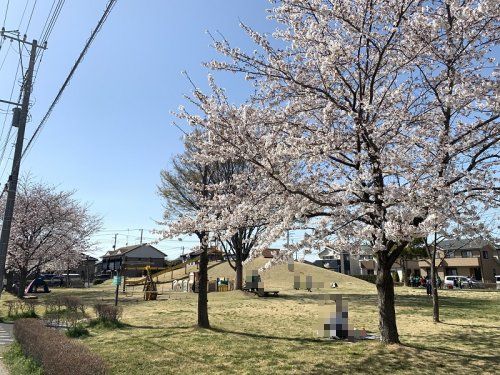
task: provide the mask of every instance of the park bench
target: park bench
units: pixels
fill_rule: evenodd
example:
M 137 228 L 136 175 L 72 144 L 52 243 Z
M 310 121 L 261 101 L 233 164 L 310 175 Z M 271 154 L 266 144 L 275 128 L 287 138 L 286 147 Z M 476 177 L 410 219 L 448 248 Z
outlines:
M 279 291 L 267 291 L 259 290 L 261 291 L 257 291 L 257 295 L 260 297 L 277 297 L 279 293 Z
M 250 292 L 255 294 L 259 296 L 260 297 L 277 297 L 279 293 L 279 291 L 266 291 L 261 289 L 251 288 L 243 288 L 242 290 L 246 292 Z

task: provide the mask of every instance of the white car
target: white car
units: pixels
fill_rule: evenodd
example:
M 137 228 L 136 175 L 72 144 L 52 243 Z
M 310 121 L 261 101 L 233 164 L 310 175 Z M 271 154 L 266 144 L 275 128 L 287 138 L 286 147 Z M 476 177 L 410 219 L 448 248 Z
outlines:
M 496 289 L 500 289 L 500 275 L 496 275 L 495 277 L 496 283 Z
M 454 287 L 458 287 L 459 283 L 458 284 L 459 280 L 461 280 L 463 287 L 467 287 L 469 278 L 465 276 L 451 275 L 453 276 L 445 276 L 445 278 L 444 283 L 445 287 L 450 289 Z

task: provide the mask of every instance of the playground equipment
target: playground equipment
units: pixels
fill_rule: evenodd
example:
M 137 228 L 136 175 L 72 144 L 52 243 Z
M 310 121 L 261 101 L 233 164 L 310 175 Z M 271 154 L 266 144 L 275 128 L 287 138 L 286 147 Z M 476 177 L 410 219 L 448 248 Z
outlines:
M 152 277 L 151 272 L 151 267 L 147 266 L 148 267 L 145 267 L 146 274 L 144 287 L 143 292 L 144 290 L 144 300 L 148 301 L 152 300 L 156 300 L 158 295 L 157 288 L 157 286 Z
M 38 277 L 31 281 L 25 289 L 25 294 L 32 293 L 39 293 L 38 289 L 39 287 L 43 287 L 43 293 L 49 293 L 50 291 L 48 287 L 46 282 L 44 281 L 42 277 Z
M 244 286 L 242 290 L 246 292 L 251 292 L 255 294 L 260 297 L 278 296 L 279 291 L 275 290 L 269 291 L 271 290 L 264 290 L 264 285 L 261 279 L 261 277 L 257 270 L 252 270 L 251 275 L 246 275 L 246 280 Z

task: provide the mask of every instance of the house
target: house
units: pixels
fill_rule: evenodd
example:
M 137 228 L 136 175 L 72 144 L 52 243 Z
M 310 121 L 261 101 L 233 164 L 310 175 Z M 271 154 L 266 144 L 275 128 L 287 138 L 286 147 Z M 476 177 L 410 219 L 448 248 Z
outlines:
M 103 273 L 113 273 L 116 271 L 120 272 L 123 276 L 134 277 L 138 277 L 143 275 L 144 269 L 147 265 L 154 268 L 163 268 L 166 255 L 156 248 L 148 244 L 140 244 L 120 248 L 115 250 L 109 251 L 102 257 L 102 264 L 101 268 Z
M 320 262 L 314 262 L 317 264 L 322 264 L 324 268 L 328 268 L 337 272 L 342 273 L 349 275 L 359 275 L 363 274 L 361 270 L 361 265 L 360 260 L 365 260 L 364 256 L 365 254 L 365 250 L 363 247 L 358 254 L 351 253 L 347 251 L 342 251 L 329 246 L 326 246 L 324 250 L 319 253 Z
M 224 253 L 215 246 L 212 246 L 208 248 L 208 256 L 209 262 L 212 261 L 220 261 L 224 259 Z M 199 257 L 202 252 L 202 250 L 198 248 L 197 249 L 190 252 L 186 254 L 182 254 L 180 257 L 183 263 L 192 259 Z
M 95 265 L 98 259 L 84 253 L 79 253 L 79 258 L 78 263 L 68 269 L 68 268 L 61 266 L 55 269 L 45 270 L 46 272 L 65 275 L 72 275 L 73 279 L 78 279 L 78 274 L 81 281 L 81 284 L 86 283 L 90 283 L 94 280 L 95 276 Z
M 350 275 L 377 275 L 377 260 L 370 245 L 362 245 L 357 253 L 351 253 L 347 251 L 340 251 L 328 246 L 319 254 L 320 260 L 314 263 L 318 265 L 322 264 L 323 267 L 342 273 Z M 390 270 L 397 273 L 401 281 L 403 277 L 403 269 L 406 269 L 407 278 L 411 274 L 420 274 L 420 269 L 418 264 L 418 260 L 409 260 L 397 259 Z
M 81 253 L 81 261 L 77 267 L 70 271 L 70 273 L 77 273 L 81 275 L 83 281 L 90 283 L 94 280 L 95 276 L 95 265 L 98 259 L 86 254 Z
M 441 241 L 437 246 L 437 253 L 435 265 L 440 278 L 451 275 L 469 276 L 473 277 L 477 280 L 487 283 L 495 283 L 495 277 L 500 271 L 500 263 L 499 259 L 500 251 L 500 246 L 479 238 L 473 239 L 458 239 Z M 419 261 L 419 266 L 422 271 L 423 277 L 430 273 L 430 259 L 423 259 Z

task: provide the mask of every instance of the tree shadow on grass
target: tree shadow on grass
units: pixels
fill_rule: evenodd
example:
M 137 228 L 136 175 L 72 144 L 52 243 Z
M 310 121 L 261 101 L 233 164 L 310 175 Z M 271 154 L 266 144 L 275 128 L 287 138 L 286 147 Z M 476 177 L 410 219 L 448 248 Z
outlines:
M 423 343 L 404 342 L 403 346 L 416 349 L 422 352 L 433 353 L 439 353 L 455 357 L 461 357 L 468 360 L 482 360 L 500 363 L 500 358 L 495 351 L 496 343 L 500 342 L 500 331 L 490 331 L 486 332 L 476 330 L 469 333 L 465 332 L 442 332 L 436 335 L 429 335 Z M 452 346 L 458 343 L 466 344 L 467 349 L 471 352 L 467 352 L 462 349 L 456 349 Z M 440 342 L 450 345 L 449 346 L 439 345 Z
M 326 340 L 318 338 L 293 337 L 276 336 L 256 333 L 244 332 L 230 330 L 217 327 L 211 327 L 210 330 L 211 331 L 224 334 L 228 334 L 235 335 L 257 339 L 276 340 L 280 340 L 292 342 L 303 343 L 309 343 L 330 344 L 335 341 Z
M 445 321 L 438 322 L 444 325 L 454 326 L 466 328 L 471 329 L 477 329 L 481 328 L 486 329 L 493 329 L 500 330 L 500 326 L 494 326 L 482 325 L 471 323 L 465 324 L 453 323 L 449 323 Z

